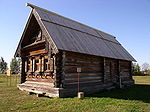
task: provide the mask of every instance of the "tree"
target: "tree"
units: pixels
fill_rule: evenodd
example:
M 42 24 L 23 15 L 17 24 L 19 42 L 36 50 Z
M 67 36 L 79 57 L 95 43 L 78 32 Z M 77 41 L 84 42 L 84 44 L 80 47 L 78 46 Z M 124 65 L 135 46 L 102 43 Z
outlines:
M 141 75 L 141 72 L 140 67 L 138 63 L 136 64 L 137 63 L 132 63 L 132 74 L 135 75 Z
M 140 67 L 138 63 L 137 63 L 135 68 L 137 73 L 140 73 Z
M 145 62 L 145 63 L 142 64 L 142 71 L 145 72 L 147 73 L 145 74 L 150 74 L 150 65 L 149 64 Z
M 149 70 L 150 69 L 150 65 L 149 64 L 145 62 L 145 63 L 142 64 L 142 70 L 145 71 Z
M 12 72 L 20 72 L 20 60 L 15 58 L 13 58 L 10 63 L 10 68 Z
M 7 63 L 5 62 L 3 57 L 1 57 L 0 60 L 0 73 L 4 73 L 7 69 Z
M 136 63 L 132 63 L 132 69 L 131 67 L 132 71 L 132 74 L 135 74 L 136 70 Z

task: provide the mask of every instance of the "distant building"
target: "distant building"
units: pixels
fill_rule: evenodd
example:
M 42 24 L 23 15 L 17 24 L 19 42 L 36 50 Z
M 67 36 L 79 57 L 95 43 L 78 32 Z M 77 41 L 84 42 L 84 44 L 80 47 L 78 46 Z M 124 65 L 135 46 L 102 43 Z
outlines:
M 73 96 L 77 94 L 78 82 L 77 67 L 79 71 L 81 70 L 80 77 L 79 75 L 80 91 L 82 91 L 86 94 L 93 93 L 103 89 L 108 89 L 118 87 L 121 81 L 122 86 L 128 86 L 134 84 L 131 74 L 131 62 L 135 60 L 122 46 L 116 39 L 115 37 L 111 35 L 96 29 L 90 27 L 59 15 L 36 6 L 28 4 L 32 9 L 32 10 L 22 36 L 15 54 L 16 57 L 21 57 L 22 61 L 22 65 L 21 82 L 18 86 L 21 90 L 24 90 L 36 93 L 44 94 L 53 97 L 62 97 Z

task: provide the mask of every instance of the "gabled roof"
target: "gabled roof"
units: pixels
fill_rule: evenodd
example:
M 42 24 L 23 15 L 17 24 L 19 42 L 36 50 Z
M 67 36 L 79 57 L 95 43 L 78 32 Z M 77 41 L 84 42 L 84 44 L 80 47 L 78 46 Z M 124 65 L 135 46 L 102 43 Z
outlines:
M 49 34 L 49 38 L 51 38 L 55 44 L 57 48 L 57 49 L 81 53 L 93 55 L 105 57 L 117 59 L 127 60 L 131 61 L 135 61 L 135 60 L 123 47 L 116 39 L 115 37 L 109 34 L 93 28 L 75 21 L 59 15 L 57 14 L 41 8 L 30 4 L 26 4 L 34 9 L 33 10 L 33 11 L 36 15 L 48 33 Z

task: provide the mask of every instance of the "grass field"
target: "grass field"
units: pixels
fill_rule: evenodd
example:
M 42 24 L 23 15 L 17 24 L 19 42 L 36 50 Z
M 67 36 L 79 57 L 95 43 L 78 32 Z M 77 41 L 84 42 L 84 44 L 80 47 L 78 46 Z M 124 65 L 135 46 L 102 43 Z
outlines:
M 77 97 L 73 98 L 63 98 L 53 99 L 46 97 L 41 97 L 37 98 L 36 95 L 27 95 L 27 92 L 18 90 L 16 86 L 5 86 L 6 80 L 7 79 L 3 79 L 2 75 L 0 73 L 0 112 L 29 112 L 150 112 L 150 76 L 134 76 L 134 77 L 136 84 L 135 86 L 124 89 L 118 89 L 110 91 L 99 92 L 99 93 L 93 95 L 87 96 L 82 100 L 79 100 Z

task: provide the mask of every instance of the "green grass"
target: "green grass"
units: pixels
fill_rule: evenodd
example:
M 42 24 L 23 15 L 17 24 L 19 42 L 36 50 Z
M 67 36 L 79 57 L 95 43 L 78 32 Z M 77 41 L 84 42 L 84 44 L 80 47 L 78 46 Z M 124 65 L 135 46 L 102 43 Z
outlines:
M 0 74 L 0 87 L 5 86 L 16 86 L 20 81 L 20 75 L 14 75 L 8 76 L 5 74 Z
M 138 84 L 150 85 L 150 76 L 133 76 L 134 80 L 135 78 L 135 83 Z
M 116 90 L 100 92 L 92 95 L 86 96 L 83 100 L 79 100 L 77 97 L 73 98 L 63 98 L 53 99 L 46 97 L 41 97 L 37 98 L 36 95 L 27 95 L 27 92 L 18 90 L 16 86 L 0 86 L 0 112 L 12 112 L 10 111 L 19 112 L 150 112 L 150 85 L 144 85 L 145 83 L 149 83 L 150 81 L 150 77 L 142 76 L 134 76 L 135 81 L 136 79 L 136 84 L 135 86 L 124 89 L 116 89 Z M 0 76 L 0 85 L 6 85 L 1 83 L 3 83 L 7 81 L 2 79 L 5 77 Z

